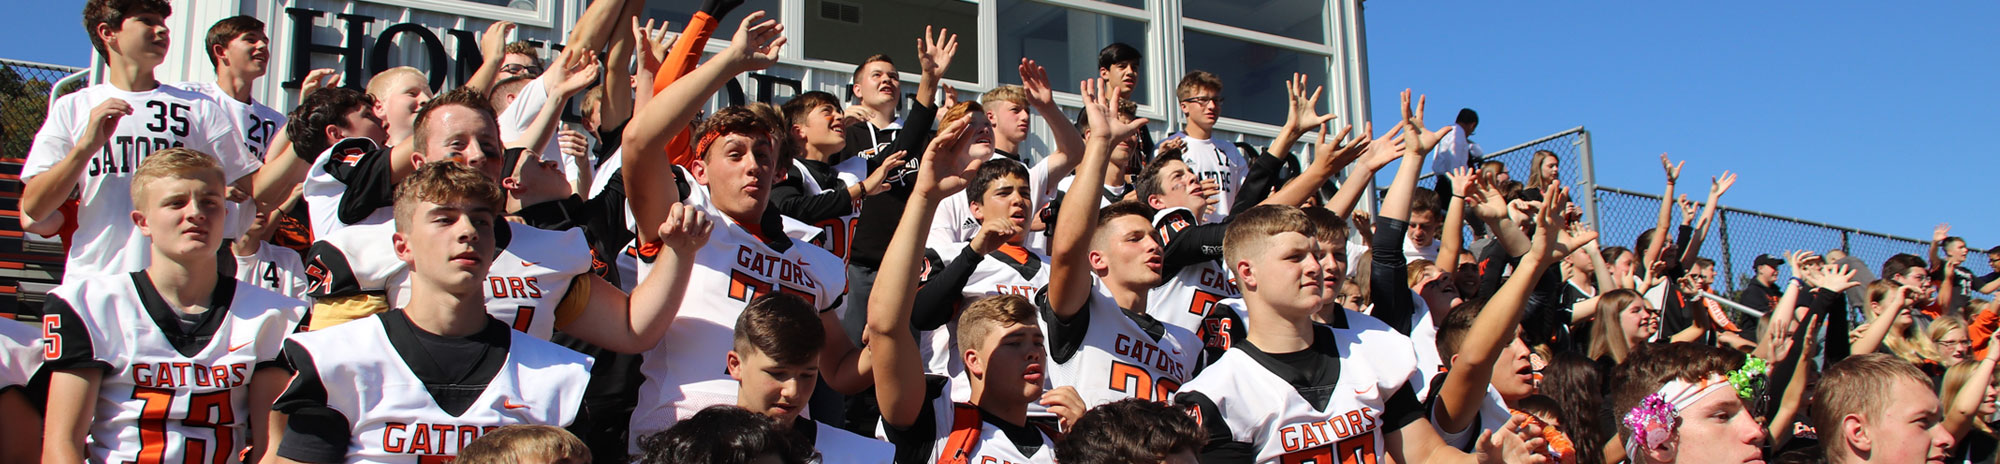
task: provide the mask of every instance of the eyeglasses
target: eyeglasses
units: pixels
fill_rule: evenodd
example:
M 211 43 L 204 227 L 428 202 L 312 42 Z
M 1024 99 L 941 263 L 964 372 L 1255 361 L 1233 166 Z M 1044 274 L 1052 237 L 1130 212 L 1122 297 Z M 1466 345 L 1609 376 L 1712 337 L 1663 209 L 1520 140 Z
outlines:
M 1225 98 L 1218 96 L 1200 96 L 1198 97 L 1192 97 L 1179 100 L 1183 103 L 1193 103 L 1199 105 L 1203 105 L 1211 103 L 1216 105 L 1220 105 L 1224 103 Z
M 502 72 L 512 74 L 521 74 L 538 75 L 544 70 L 540 66 L 516 64 L 507 64 L 498 69 Z

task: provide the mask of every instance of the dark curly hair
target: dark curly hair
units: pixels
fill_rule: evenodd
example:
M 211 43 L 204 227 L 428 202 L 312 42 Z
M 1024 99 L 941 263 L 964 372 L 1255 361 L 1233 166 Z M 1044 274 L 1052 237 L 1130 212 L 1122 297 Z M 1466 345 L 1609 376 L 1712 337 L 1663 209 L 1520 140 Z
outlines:
M 1066 464 L 1129 463 L 1138 462 L 1164 462 L 1167 456 L 1178 453 L 1198 453 L 1207 442 L 1205 432 L 1186 411 L 1148 400 L 1130 398 L 1091 408 L 1079 419 L 1065 438 L 1054 450 L 1057 461 Z
M 784 464 L 803 464 L 816 461 L 817 457 L 809 444 L 797 443 L 767 417 L 733 405 L 710 406 L 664 431 L 640 438 L 641 455 L 639 462 L 643 464 L 747 464 L 762 457 L 771 456 Z
M 325 127 L 345 125 L 348 114 L 357 111 L 369 111 L 376 101 L 371 95 L 355 90 L 342 87 L 331 87 L 318 90 L 308 95 L 288 115 L 289 120 L 284 129 L 291 140 L 295 152 L 306 158 L 315 158 L 337 141 L 326 139 Z

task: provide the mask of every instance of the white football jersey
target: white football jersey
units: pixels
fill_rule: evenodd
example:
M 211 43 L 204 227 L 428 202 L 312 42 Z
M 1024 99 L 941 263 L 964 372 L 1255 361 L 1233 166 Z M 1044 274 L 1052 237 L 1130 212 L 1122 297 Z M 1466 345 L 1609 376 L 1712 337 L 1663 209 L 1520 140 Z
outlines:
M 1216 260 L 1206 260 L 1198 263 L 1184 266 L 1148 293 L 1147 313 L 1166 323 L 1199 332 L 1204 319 L 1220 300 L 1241 297 L 1233 276 Z M 1187 209 L 1178 207 L 1155 212 L 1154 225 L 1161 240 L 1168 240 L 1182 230 L 1195 226 L 1190 221 L 1193 216 Z
M 6 320 L 0 320 L 0 392 L 27 385 L 41 367 L 44 357 L 43 334 L 38 326 L 26 323 Z
M 851 432 L 806 418 L 795 418 L 795 427 L 810 425 L 813 429 L 812 442 L 813 448 L 821 454 L 818 464 L 887 464 L 891 462 L 895 453 L 894 446 L 884 441 L 858 435 Z
M 1203 344 L 1192 330 L 1159 321 L 1146 314 L 1132 312 L 1121 307 L 1100 281 L 1093 278 L 1090 301 L 1067 324 L 1078 327 L 1081 339 L 1067 340 L 1044 291 L 1035 298 L 1042 317 L 1041 325 L 1050 346 L 1048 377 L 1055 386 L 1074 386 L 1086 405 L 1091 407 L 1127 398 L 1137 398 L 1163 402 L 1194 376 Z
M 257 368 L 278 359 L 286 336 L 295 332 L 306 310 L 304 302 L 230 279 L 218 281 L 207 312 L 189 330 L 179 309 L 168 305 L 143 271 L 70 281 L 52 290 L 42 320 L 47 341 L 46 366 L 58 369 L 104 369 L 86 445 L 90 462 L 239 462 L 239 451 L 249 443 L 250 381 Z
M 487 272 L 485 291 L 487 312 L 512 328 L 546 341 L 553 335 L 557 318 L 555 311 L 564 301 L 573 280 L 591 270 L 590 253 L 582 230 L 574 228 L 561 231 L 546 230 L 501 220 L 494 224 L 500 250 Z M 406 297 L 408 280 L 404 278 L 402 291 L 395 293 Z
M 883 424 L 877 429 L 897 446 L 895 454 L 898 462 L 934 463 L 963 451 L 966 463 L 1005 464 L 1054 463 L 1054 442 L 1047 434 L 1031 425 L 1014 428 L 1024 441 L 1017 441 L 1000 425 L 987 421 L 975 405 L 951 401 L 948 392 L 956 382 L 940 376 L 929 376 L 926 380 L 928 403 L 918 421 L 904 432 Z M 978 437 L 960 449 L 949 449 L 953 444 L 952 435 L 958 426 L 978 427 Z M 1032 434 L 1040 443 L 1024 453 L 1023 446 L 1034 443 L 1026 434 Z
M 325 405 L 346 417 L 352 425 L 347 462 L 423 463 L 457 455 L 467 443 L 498 427 L 520 424 L 567 426 L 576 418 L 594 360 L 588 356 L 518 331 L 511 331 L 506 361 L 469 408 L 455 416 L 440 406 L 391 342 L 379 314 L 325 329 L 295 335 L 290 339 L 311 356 L 312 365 L 327 393 Z
M 811 241 L 814 245 L 828 250 L 838 257 L 845 259 L 858 223 L 858 218 L 861 210 L 862 198 L 853 199 L 852 213 L 836 218 L 831 218 L 807 224 L 823 230 L 820 235 Z M 847 185 L 859 184 L 866 175 L 866 166 L 867 160 L 860 157 L 853 157 L 832 166 L 836 178 Z M 811 174 L 806 174 L 808 168 L 802 163 L 795 159 L 794 168 L 802 174 L 799 179 L 808 195 L 815 195 L 831 190 L 826 186 L 822 186 Z
M 297 251 L 268 243 L 260 244 L 256 253 L 246 256 L 234 255 L 236 268 L 235 278 L 239 281 L 248 283 L 273 291 L 291 298 L 301 299 L 306 297 L 308 282 L 301 256 Z
M 689 291 L 676 318 L 658 345 L 645 353 L 641 369 L 646 378 L 629 428 L 635 452 L 638 438 L 664 429 L 710 405 L 736 404 L 738 383 L 726 375 L 726 354 L 733 345 L 735 321 L 750 300 L 768 291 L 794 293 L 822 312 L 843 310 L 846 291 L 845 263 L 826 250 L 786 234 L 781 217 L 774 209 L 766 209 L 761 222 L 765 227 L 759 237 L 706 202 L 707 195 L 689 195 L 707 212 L 716 225 L 707 243 L 697 253 L 688 286 Z M 651 257 L 641 257 L 635 281 L 643 280 L 650 271 Z M 696 185 L 689 190 L 701 191 L 707 188 Z
M 1185 141 L 1186 147 L 1181 158 L 1195 174 L 1205 180 L 1213 180 L 1220 186 L 1219 201 L 1213 212 L 1204 217 L 1204 222 L 1210 223 L 1219 222 L 1230 215 L 1232 204 L 1249 169 L 1249 164 L 1244 156 L 1232 142 L 1220 139 L 1197 139 L 1181 134 L 1175 134 Z
M 177 85 L 182 88 L 207 96 L 223 108 L 237 125 L 238 133 L 243 136 L 242 142 L 247 153 L 258 160 L 264 160 L 272 140 L 289 120 L 286 114 L 256 101 L 242 102 L 228 95 L 215 83 L 189 81 Z M 230 202 L 228 224 L 225 228 L 226 236 L 232 238 L 241 237 L 252 225 L 256 209 L 254 201 Z
M 974 268 L 960 294 L 963 298 L 960 308 L 979 298 L 1005 294 L 1014 294 L 1032 299 L 1048 283 L 1050 268 L 1047 258 L 1028 250 L 1029 262 L 1020 262 L 1005 253 L 997 251 L 984 256 Z M 963 361 L 955 339 L 957 325 L 955 320 L 938 329 L 920 333 L 920 352 L 926 361 L 927 373 L 948 376 L 954 379 L 952 397 L 954 401 L 970 401 L 970 387 L 963 371 Z M 924 275 L 928 278 L 952 263 L 970 244 L 956 244 L 927 249 Z M 1030 404 L 1030 410 L 1042 410 L 1039 404 Z
M 122 117 L 106 145 L 91 157 L 75 184 L 80 202 L 77 217 L 68 219 L 78 226 L 71 239 L 64 269 L 64 280 L 136 271 L 147 267 L 149 242 L 131 222 L 130 213 L 135 210 L 130 191 L 132 176 L 141 159 L 160 149 L 184 147 L 215 156 L 220 162 L 226 182 L 232 182 L 256 171 L 263 163 L 245 150 L 235 123 L 218 103 L 198 93 L 167 85 L 143 92 L 129 92 L 101 83 L 64 96 L 51 103 L 46 119 L 35 136 L 19 176 L 24 182 L 52 169 L 85 137 L 93 108 L 110 99 L 123 99 L 133 112 Z
M 1338 351 L 1339 375 L 1334 384 L 1315 387 L 1313 391 L 1326 391 L 1326 403 L 1317 407 L 1294 387 L 1290 378 L 1304 374 L 1268 354 L 1250 351 L 1251 346 L 1241 341 L 1193 380 L 1183 386 L 1176 402 L 1196 409 L 1196 418 L 1206 428 L 1227 427 L 1232 441 L 1249 444 L 1255 451 L 1255 462 L 1380 462 L 1384 446 L 1384 415 L 1393 397 L 1400 393 L 1411 373 L 1408 344 L 1397 347 L 1393 338 L 1357 338 L 1338 334 L 1322 326 L 1315 336 L 1333 338 L 1318 343 L 1333 343 Z M 1419 407 L 1411 395 L 1408 407 Z M 1365 323 L 1349 317 L 1353 326 Z
M 367 138 L 346 138 L 334 143 L 314 160 L 303 183 L 302 200 L 306 205 L 311 229 L 315 237 L 323 237 L 343 228 L 355 225 L 385 224 L 393 222 L 393 208 L 380 208 L 371 212 L 359 221 L 351 223 L 341 220 L 340 205 L 344 196 L 350 193 L 349 185 L 331 172 L 329 165 L 342 164 L 352 168 L 363 163 L 384 162 L 369 158 L 377 156 L 389 156 L 392 152 L 390 148 L 380 146 Z M 365 194 L 358 190 L 353 194 Z
M 308 294 L 314 298 L 384 292 L 394 283 L 400 281 L 409 265 L 396 256 L 393 246 L 394 223 L 376 223 L 346 227 L 324 234 L 316 235 L 316 240 L 305 257 L 305 267 L 308 280 Z

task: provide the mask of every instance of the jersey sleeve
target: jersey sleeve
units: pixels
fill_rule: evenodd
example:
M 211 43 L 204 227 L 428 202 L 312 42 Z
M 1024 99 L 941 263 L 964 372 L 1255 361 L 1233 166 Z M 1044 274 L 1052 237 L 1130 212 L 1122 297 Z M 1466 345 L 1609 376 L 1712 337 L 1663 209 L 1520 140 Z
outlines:
M 1399 431 L 1426 417 L 1424 404 L 1416 397 L 1416 385 L 1405 385 L 1387 399 L 1381 417 L 1385 431 Z
M 542 109 L 549 101 L 546 85 L 544 79 L 548 74 L 537 77 L 520 89 L 512 102 L 497 115 L 497 119 L 503 140 L 512 140 L 524 132 Z
M 323 169 L 345 187 L 337 207 L 338 219 L 347 224 L 353 224 L 361 221 L 380 208 L 392 206 L 394 185 L 390 166 L 393 150 L 363 138 L 351 138 L 340 141 L 328 150 L 328 155 L 337 157 L 326 161 Z
M 1246 152 L 1246 156 L 1254 154 L 1238 192 L 1232 203 L 1230 211 L 1234 213 L 1240 213 L 1264 201 L 1278 188 L 1283 185 L 1282 171 L 1286 162 L 1270 153 L 1263 153 L 1253 150 Z
M 951 429 L 951 405 L 947 395 L 949 378 L 936 375 L 927 375 L 925 391 L 926 398 L 916 419 L 907 428 L 883 423 L 883 434 L 896 449 L 895 463 L 913 463 L 928 462 L 936 447 L 938 439 Z
M 256 172 L 263 164 L 261 159 L 243 142 L 244 138 L 236 123 L 226 110 L 213 100 L 203 100 L 199 101 L 197 114 L 201 115 L 201 124 L 208 147 L 205 151 L 218 159 L 224 171 L 226 181 L 232 183 Z
M 926 249 L 925 257 L 923 283 L 918 289 L 915 297 L 911 323 L 916 330 L 936 330 L 954 318 L 958 306 L 963 300 L 964 289 L 978 263 L 984 258 L 967 246 L 961 246 L 958 254 L 946 264 L 937 248 Z
M 1047 329 L 1048 335 L 1048 347 L 1050 360 L 1057 363 L 1065 363 L 1081 350 L 1088 328 L 1093 301 L 1086 301 L 1083 308 L 1066 321 L 1058 317 L 1049 300 L 1047 286 L 1036 293 L 1034 302 Z M 1092 293 L 1097 290 L 1089 289 Z
M 1162 214 L 1154 223 L 1162 247 L 1163 269 L 1174 270 L 1191 264 L 1222 258 L 1221 250 L 1226 224 L 1199 224 L 1192 212 L 1185 209 L 1177 209 Z
M 1402 253 L 1402 245 L 1408 226 L 1406 221 L 1390 218 L 1376 218 L 1371 253 L 1372 262 L 1370 288 L 1374 303 L 1373 315 L 1404 335 L 1409 335 L 1413 329 L 1412 316 L 1416 310 L 1408 287 L 1404 286 L 1408 272 L 1406 259 Z
M 788 176 L 773 187 L 770 198 L 770 206 L 776 208 L 782 214 L 807 223 L 816 223 L 823 220 L 840 217 L 852 214 L 856 202 L 848 193 L 844 185 L 836 184 L 828 187 L 824 192 L 806 192 L 803 177 L 808 174 L 803 172 L 794 165 L 788 168 Z
M 1219 409 L 1210 398 L 1201 392 L 1183 391 L 1175 396 L 1174 403 L 1188 412 L 1202 428 L 1207 437 L 1206 443 L 1200 453 L 1199 458 L 1203 464 L 1227 464 L 1248 463 L 1255 461 L 1256 450 L 1253 444 L 1235 440 L 1232 430 Z
M 352 431 L 351 422 L 342 414 L 327 405 L 327 391 L 320 378 L 309 353 L 294 342 L 286 341 L 283 355 L 289 362 L 294 375 L 284 392 L 273 403 L 272 410 L 290 415 L 283 432 L 284 437 L 277 451 L 279 456 L 298 462 L 315 463 L 345 462 Z
M 44 347 L 40 326 L 31 324 L 0 321 L 0 391 L 5 391 L 13 388 L 27 385 L 43 365 Z
M 73 305 L 62 297 L 52 294 L 43 306 L 43 335 L 46 340 L 44 350 L 44 367 L 54 370 L 68 370 L 94 368 L 107 369 L 111 365 L 97 356 L 94 350 L 94 334 Z
M 57 100 L 56 104 L 52 105 L 41 127 L 35 135 L 27 156 L 20 171 L 20 180 L 26 181 L 52 168 L 58 162 L 65 158 L 75 146 L 75 138 L 79 128 L 72 126 L 78 118 L 73 102 L 83 96 L 81 92 Z

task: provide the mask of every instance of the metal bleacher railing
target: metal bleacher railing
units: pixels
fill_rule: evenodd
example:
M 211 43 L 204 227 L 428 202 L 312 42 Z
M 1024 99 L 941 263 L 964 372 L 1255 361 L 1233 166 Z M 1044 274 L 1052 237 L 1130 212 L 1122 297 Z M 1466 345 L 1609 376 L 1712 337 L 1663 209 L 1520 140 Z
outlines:
M 38 315 L 42 296 L 61 280 L 64 254 L 59 243 L 49 240 L 41 240 L 23 232 L 20 221 L 21 167 L 35 134 L 41 127 L 50 103 L 56 98 L 80 88 L 85 84 L 85 70 L 73 67 L 0 59 L 0 318 Z
M 1882 261 L 1898 253 L 1926 256 L 1928 241 L 1727 206 L 1721 206 L 1699 255 L 1717 261 L 1719 290 L 1732 297 L 1754 273 L 1753 259 L 1762 253 L 1782 258 L 1785 252 L 1803 249 L 1822 254 L 1838 248 L 1868 264 L 1870 273 L 1879 272 Z M 1577 195 L 1576 201 L 1583 203 L 1587 221 L 1595 225 L 1605 246 L 1631 246 L 1639 234 L 1656 225 L 1660 195 L 1596 185 L 1589 131 L 1580 126 L 1486 155 L 1485 159 L 1503 161 L 1516 180 L 1526 177 L 1534 151 L 1549 150 L 1560 159 L 1561 180 L 1579 191 L 1592 191 L 1593 195 Z M 1994 270 L 1977 255 L 1963 264 L 1977 275 L 1983 275 Z M 1789 266 L 1780 269 L 1780 280 L 1789 278 Z M 1706 184 L 1686 187 L 1706 191 Z M 1428 187 L 1432 181 L 1428 177 L 1420 183 Z

